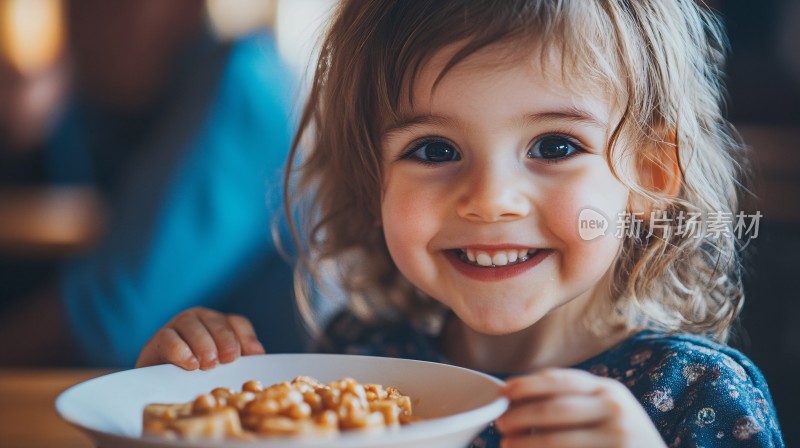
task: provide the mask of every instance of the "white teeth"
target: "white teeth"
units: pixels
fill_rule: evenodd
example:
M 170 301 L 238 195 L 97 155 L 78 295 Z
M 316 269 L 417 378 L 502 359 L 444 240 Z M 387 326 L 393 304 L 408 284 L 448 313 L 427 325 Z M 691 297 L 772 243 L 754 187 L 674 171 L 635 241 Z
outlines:
M 505 266 L 516 263 L 526 261 L 538 251 L 534 249 L 525 249 L 517 250 L 513 249 L 501 251 L 497 251 L 493 253 L 481 250 L 467 249 L 462 249 L 462 255 L 467 261 L 483 267 L 501 266 Z
M 497 252 L 492 258 L 492 263 L 496 266 L 504 266 L 508 264 L 508 257 L 506 253 L 502 252 Z
M 476 254 L 476 261 L 479 265 L 487 267 L 492 265 L 492 258 L 488 253 L 481 251 L 477 251 Z
M 508 253 L 508 263 L 513 263 L 517 261 L 518 257 L 518 251 L 514 250 L 509 250 Z

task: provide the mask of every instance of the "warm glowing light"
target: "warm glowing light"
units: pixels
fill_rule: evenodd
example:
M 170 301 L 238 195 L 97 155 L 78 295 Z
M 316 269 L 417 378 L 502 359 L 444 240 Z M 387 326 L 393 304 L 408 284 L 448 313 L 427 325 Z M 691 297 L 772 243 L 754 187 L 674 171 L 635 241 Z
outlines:
M 11 65 L 24 74 L 29 74 L 45 69 L 58 58 L 62 50 L 64 39 L 64 10 L 62 0 L 0 0 L 0 56 L 7 60 Z
M 233 39 L 261 28 L 270 27 L 274 22 L 277 0 L 206 0 L 206 3 L 209 19 L 216 33 L 222 38 Z

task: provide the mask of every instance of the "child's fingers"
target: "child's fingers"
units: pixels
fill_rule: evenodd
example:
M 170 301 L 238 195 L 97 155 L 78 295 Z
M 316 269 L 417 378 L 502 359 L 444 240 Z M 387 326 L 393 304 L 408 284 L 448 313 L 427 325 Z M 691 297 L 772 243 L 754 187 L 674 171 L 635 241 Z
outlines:
M 167 326 L 173 328 L 177 333 L 188 345 L 199 361 L 200 368 L 204 370 L 210 369 L 214 367 L 218 364 L 218 354 L 215 340 L 206 326 L 197 314 L 193 310 L 182 313 L 176 317 L 172 323 Z
M 188 370 L 200 368 L 204 370 L 211 369 L 219 363 L 227 363 L 235 360 L 243 354 L 253 354 L 264 353 L 263 347 L 257 339 L 253 327 L 247 318 L 234 315 L 229 316 L 207 308 L 197 307 L 185 311 L 177 315 L 161 329 L 156 334 L 144 347 L 136 366 L 141 367 L 166 363 L 172 363 Z
M 593 394 L 603 390 L 606 386 L 606 381 L 614 381 L 595 376 L 587 372 L 574 369 L 548 369 L 532 374 L 509 379 L 501 392 L 511 400 L 529 400 L 564 394 Z
M 166 327 L 159 330 L 144 347 L 137 362 L 135 367 L 143 367 L 171 363 L 187 370 L 194 370 L 198 368 L 200 364 L 189 346 L 178 334 L 173 328 Z
M 238 359 L 242 352 L 242 348 L 235 332 L 224 314 L 214 311 L 206 309 L 200 309 L 196 311 L 197 316 L 207 329 L 214 340 L 216 347 L 217 356 L 220 363 L 228 363 Z
M 563 429 L 583 427 L 597 424 L 608 418 L 608 403 L 600 397 L 591 395 L 564 395 L 535 401 L 513 404 L 507 412 L 496 421 L 497 429 L 504 433 L 511 435 L 532 430 L 546 430 Z
M 228 323 L 235 333 L 237 338 L 241 345 L 242 351 L 242 355 L 247 355 L 264 354 L 265 350 L 263 346 L 257 338 L 255 331 L 250 321 L 246 318 L 242 316 L 233 314 L 227 316 Z

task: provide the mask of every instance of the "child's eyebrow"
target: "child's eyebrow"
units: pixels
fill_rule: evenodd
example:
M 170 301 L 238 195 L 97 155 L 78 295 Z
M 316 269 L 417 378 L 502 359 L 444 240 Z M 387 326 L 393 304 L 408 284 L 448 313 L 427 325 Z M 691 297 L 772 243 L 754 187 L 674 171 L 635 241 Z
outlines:
M 520 122 L 524 125 L 530 125 L 545 121 L 564 121 L 591 126 L 601 129 L 606 129 L 607 123 L 597 118 L 591 113 L 585 110 L 575 107 L 569 107 L 562 109 L 548 110 L 526 114 Z M 383 139 L 392 139 L 395 135 L 414 127 L 423 125 L 448 126 L 458 125 L 457 120 L 448 117 L 435 115 L 425 114 L 427 115 L 415 115 L 403 117 L 394 125 L 387 128 L 383 133 Z
M 565 109 L 552 110 L 532 113 L 525 116 L 524 121 L 525 124 L 534 124 L 541 121 L 566 121 L 604 129 L 609 125 L 599 119 L 589 112 L 575 107 L 570 107 Z
M 383 133 L 383 139 L 390 139 L 396 135 L 410 128 L 423 125 L 446 126 L 451 126 L 457 124 L 453 119 L 447 117 L 427 114 L 425 115 L 415 115 L 402 117 L 396 124 L 387 128 Z

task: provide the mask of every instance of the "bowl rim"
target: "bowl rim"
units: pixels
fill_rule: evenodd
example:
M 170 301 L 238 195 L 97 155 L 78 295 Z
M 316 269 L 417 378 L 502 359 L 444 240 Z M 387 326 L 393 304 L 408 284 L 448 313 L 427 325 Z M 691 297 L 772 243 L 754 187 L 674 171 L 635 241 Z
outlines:
M 456 414 L 427 419 L 408 426 L 403 426 L 385 431 L 351 433 L 343 432 L 332 438 L 299 438 L 290 436 L 284 437 L 266 437 L 254 441 L 172 440 L 143 436 L 133 436 L 106 431 L 83 424 L 65 409 L 71 397 L 82 389 L 97 381 L 108 381 L 108 377 L 114 376 L 144 369 L 159 370 L 168 370 L 179 369 L 185 372 L 190 372 L 170 364 L 135 368 L 111 372 L 71 386 L 59 394 L 54 402 L 55 410 L 62 420 L 93 437 L 98 436 L 118 441 L 141 443 L 144 446 L 196 446 L 220 447 L 232 445 L 276 447 L 288 443 L 302 442 L 298 447 L 321 446 L 334 443 L 350 447 L 368 446 L 376 441 L 376 437 L 388 438 L 392 443 L 421 441 L 435 437 L 467 430 L 481 424 L 488 425 L 503 413 L 509 406 L 508 399 L 499 394 L 495 399 L 481 406 Z M 238 359 L 251 363 L 257 363 L 260 359 L 295 358 L 318 358 L 321 362 L 326 358 L 342 362 L 348 359 L 373 360 L 379 359 L 385 362 L 403 364 L 414 363 L 435 365 L 440 368 L 459 370 L 485 379 L 499 387 L 505 384 L 501 379 L 486 373 L 450 364 L 412 359 L 365 355 L 306 353 L 282 353 L 245 356 Z M 229 366 L 233 363 L 216 367 Z

